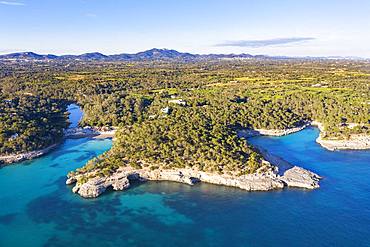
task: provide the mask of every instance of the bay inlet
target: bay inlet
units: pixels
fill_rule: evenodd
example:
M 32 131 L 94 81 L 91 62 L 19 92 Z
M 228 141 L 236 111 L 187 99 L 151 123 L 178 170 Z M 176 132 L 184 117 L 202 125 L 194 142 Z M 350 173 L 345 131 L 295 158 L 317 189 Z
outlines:
M 248 140 L 253 144 L 261 146 L 273 154 L 283 157 L 288 161 L 318 173 L 324 177 L 320 189 L 311 191 L 298 189 L 293 189 L 270 192 L 246 192 L 238 189 L 201 183 L 195 186 L 166 182 L 150 182 L 134 186 L 125 192 L 115 192 L 111 191 L 96 199 L 86 200 L 71 192 L 71 188 L 65 185 L 65 175 L 70 171 L 82 166 L 85 162 L 109 149 L 113 142 L 109 139 L 67 139 L 62 145 L 43 157 L 0 169 L 1 202 L 0 209 L 0 246 L 79 246 L 83 245 L 98 246 L 112 246 L 117 245 L 134 246 L 138 243 L 154 246 L 165 246 L 169 243 L 179 246 L 188 246 L 190 240 L 197 246 L 226 246 L 267 245 L 302 246 L 367 246 L 370 242 L 370 198 L 368 194 L 370 187 L 368 180 L 370 176 L 370 151 L 327 151 L 315 142 L 319 132 L 317 128 L 308 128 L 300 132 L 285 137 L 255 137 Z

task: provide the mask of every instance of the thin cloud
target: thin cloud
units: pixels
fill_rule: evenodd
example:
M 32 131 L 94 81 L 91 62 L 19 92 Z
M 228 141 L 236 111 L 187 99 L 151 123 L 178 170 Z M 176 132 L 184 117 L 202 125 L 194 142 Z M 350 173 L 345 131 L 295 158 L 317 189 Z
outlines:
M 13 52 L 18 49 L 0 49 L 0 54 L 9 53 Z
M 26 4 L 20 2 L 6 1 L 0 1 L 0 4 L 4 5 L 13 6 L 25 6 Z
M 92 13 L 88 13 L 84 15 L 87 17 L 91 18 L 95 18 L 98 16 L 96 14 Z
M 309 37 L 292 37 L 290 38 L 277 38 L 273 39 L 257 40 L 247 40 L 231 41 L 227 41 L 223 43 L 217 44 L 214 46 L 220 46 L 225 47 L 223 46 L 243 47 L 247 47 L 256 48 L 270 46 L 276 46 L 288 44 L 293 43 L 301 43 L 303 42 L 315 40 L 315 38 Z

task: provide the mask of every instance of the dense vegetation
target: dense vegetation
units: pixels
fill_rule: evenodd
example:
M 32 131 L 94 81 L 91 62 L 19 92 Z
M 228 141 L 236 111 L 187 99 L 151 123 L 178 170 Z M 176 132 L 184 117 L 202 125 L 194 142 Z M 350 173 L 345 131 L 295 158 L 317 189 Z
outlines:
M 119 130 L 113 149 L 101 159 L 93 161 L 87 168 L 102 166 L 107 173 L 125 163 L 135 166 L 166 167 L 194 167 L 208 171 L 226 172 L 233 171 L 244 173 L 252 172 L 259 167 L 259 157 L 245 141 L 236 137 L 235 129 L 242 127 L 274 129 L 284 129 L 302 125 L 305 121 L 316 120 L 324 124 L 326 131 L 326 138 L 349 138 L 351 134 L 358 133 L 370 134 L 369 126 L 370 122 L 370 63 L 366 61 L 322 60 L 283 60 L 252 59 L 248 60 L 219 60 L 187 63 L 173 62 L 60 62 L 16 63 L 4 61 L 0 68 L 1 91 L 4 100 L 12 96 L 32 95 L 36 97 L 75 101 L 83 107 L 85 114 L 81 125 L 100 126 L 118 126 Z M 5 126 L 2 131 L 10 134 L 16 131 L 23 133 L 24 129 Z M 183 104 L 176 104 L 173 100 L 182 100 Z
M 56 100 L 48 98 L 44 98 L 29 96 L 23 96 L 19 97 L 0 99 L 0 154 L 10 154 L 34 150 L 43 148 L 60 141 L 63 136 L 63 130 L 66 126 L 65 104 Z
M 223 172 L 241 171 L 249 173 L 253 168 L 245 166 L 249 156 L 254 151 L 247 144 L 245 140 L 238 138 L 230 127 L 222 123 L 218 122 L 214 115 L 210 114 L 203 108 L 175 108 L 171 113 L 171 117 L 164 116 L 156 119 L 134 124 L 119 131 L 117 135 L 117 141 L 112 152 L 118 157 L 140 166 L 154 165 L 159 163 L 163 167 L 167 168 L 176 167 L 180 168 L 191 167 L 202 171 Z

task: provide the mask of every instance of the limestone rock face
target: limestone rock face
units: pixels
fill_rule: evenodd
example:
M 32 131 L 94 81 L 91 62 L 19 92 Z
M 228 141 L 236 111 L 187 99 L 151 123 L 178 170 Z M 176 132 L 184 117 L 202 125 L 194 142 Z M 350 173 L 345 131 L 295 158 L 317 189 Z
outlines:
M 186 170 L 168 169 L 170 170 L 153 170 L 155 171 L 145 170 L 143 169 L 139 171 L 139 177 L 143 178 L 145 180 L 167 181 L 171 181 L 183 183 L 191 185 L 193 185 L 200 181 L 200 179 L 195 175 L 197 174 L 190 173 Z
M 72 188 L 72 192 L 74 193 L 78 193 L 80 186 L 76 185 Z
M 359 150 L 370 149 L 370 136 L 368 135 L 359 134 L 355 135 L 351 135 L 350 139 L 346 140 L 344 140 L 322 139 L 321 134 L 320 135 L 316 140 L 316 142 L 320 144 L 323 147 L 331 151 L 339 150 L 343 150 L 347 149 L 352 150 Z
M 78 190 L 78 192 L 82 197 L 89 198 L 93 198 L 97 197 L 103 193 L 107 188 L 106 183 L 105 185 L 105 180 L 106 179 L 97 177 L 98 178 L 93 178 L 89 180 L 85 183 L 80 186 Z
M 345 140 L 341 139 L 324 139 L 323 136 L 325 135 L 325 131 L 324 126 L 323 124 L 317 121 L 312 121 L 311 124 L 317 126 L 320 130 L 320 134 L 316 141 L 318 143 L 323 147 L 331 151 L 340 150 L 347 150 L 345 149 L 354 150 L 359 150 L 370 149 L 370 136 L 365 134 L 354 134 L 350 135 L 349 139 Z M 352 124 L 352 126 L 357 126 L 357 124 Z
M 76 178 L 72 177 L 68 178 L 66 181 L 66 185 L 70 185 L 76 183 L 77 182 Z
M 105 177 L 94 177 L 90 179 L 86 182 L 82 184 L 77 184 L 73 187 L 72 191 L 80 195 L 85 198 L 95 198 L 105 192 L 107 188 L 111 186 L 115 190 L 122 190 L 126 189 L 130 187 L 130 183 L 128 177 L 129 177 L 127 172 L 116 172 L 109 176 Z M 77 181 L 77 177 L 71 177 L 67 179 L 66 184 L 71 184 Z
M 320 176 L 312 172 L 307 170 L 300 167 L 294 166 L 294 167 L 286 171 L 282 177 L 281 176 L 281 180 L 287 184 L 287 186 L 292 187 L 297 187 L 301 188 L 312 189 L 319 188 L 319 181 L 321 178 Z
M 139 173 L 140 177 L 146 180 L 165 181 L 171 181 L 189 184 L 189 185 L 193 185 L 199 182 L 203 182 L 220 185 L 235 187 L 246 190 L 251 191 L 264 191 L 276 189 L 280 189 L 284 187 L 284 183 L 279 179 L 277 175 L 277 171 L 272 166 L 268 166 L 268 170 L 262 173 L 260 172 L 253 174 L 238 176 L 229 175 L 213 173 L 209 173 L 190 169 L 182 169 L 156 170 L 152 171 L 148 170 L 142 170 L 136 171 Z
M 128 166 L 119 168 L 113 173 L 104 177 L 99 177 L 94 171 L 83 175 L 90 178 L 86 182 L 79 184 L 78 179 L 81 174 L 76 177 L 69 177 L 66 183 L 69 184 L 77 182 L 72 191 L 86 198 L 93 198 L 97 197 L 104 192 L 107 188 L 111 187 L 115 190 L 124 190 L 130 187 L 130 181 L 135 180 L 144 182 L 149 180 L 156 181 L 171 181 L 193 185 L 199 182 L 204 182 L 214 184 L 234 187 L 249 191 L 265 191 L 281 189 L 287 186 L 314 189 L 319 187 L 320 176 L 312 172 L 296 166 L 285 171 L 283 176 L 280 176 L 278 167 L 271 165 L 268 161 L 264 161 L 264 166 L 258 169 L 256 173 L 241 175 L 211 173 L 195 170 L 190 168 L 178 169 L 158 169 L 152 170 L 147 168 L 137 169 Z
M 115 173 L 107 179 L 108 185 L 110 185 L 112 186 L 114 190 L 123 190 L 129 187 L 130 185 L 129 180 L 127 176 L 127 174 L 123 173 Z
M 238 176 L 203 172 L 190 169 L 156 169 L 158 170 L 143 169 L 135 170 L 129 167 L 120 168 L 114 173 L 106 177 L 94 177 L 89 175 L 90 179 L 86 182 L 82 184 L 76 184 L 72 191 L 86 198 L 93 198 L 97 197 L 105 191 L 108 187 L 112 186 L 114 190 L 123 190 L 129 188 L 130 184 L 130 180 L 134 180 L 145 181 L 149 180 L 156 181 L 170 181 L 183 183 L 193 185 L 199 182 L 205 182 L 220 185 L 231 186 L 250 191 L 266 191 L 276 189 L 281 189 L 286 185 L 277 174 L 277 170 L 272 166 L 265 166 L 263 170 L 253 174 Z M 78 181 L 77 177 L 71 177 L 66 181 L 67 185 Z

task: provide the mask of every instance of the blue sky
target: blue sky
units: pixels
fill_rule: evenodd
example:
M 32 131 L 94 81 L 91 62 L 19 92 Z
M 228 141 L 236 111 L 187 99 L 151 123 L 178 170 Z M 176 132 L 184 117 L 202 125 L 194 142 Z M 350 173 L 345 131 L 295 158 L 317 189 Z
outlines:
M 200 53 L 242 53 L 295 56 L 329 56 L 334 55 L 370 57 L 370 0 L 364 0 L 180 0 L 0 0 L 0 53 L 7 53 L 19 51 L 32 51 L 40 53 L 73 54 L 96 51 L 108 54 L 136 52 L 152 48 L 170 48 L 185 52 Z

